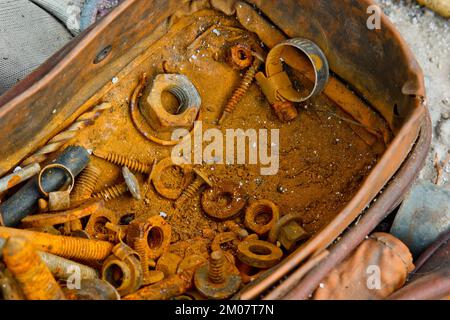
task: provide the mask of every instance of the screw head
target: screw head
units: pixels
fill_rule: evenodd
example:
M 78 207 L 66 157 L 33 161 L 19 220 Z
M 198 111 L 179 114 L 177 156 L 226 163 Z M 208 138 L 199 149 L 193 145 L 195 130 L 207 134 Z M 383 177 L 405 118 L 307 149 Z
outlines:
M 130 192 L 135 199 L 140 200 L 141 198 L 140 188 L 139 183 L 136 177 L 127 167 L 123 167 L 122 169 L 122 173 L 124 177 L 125 181 Z

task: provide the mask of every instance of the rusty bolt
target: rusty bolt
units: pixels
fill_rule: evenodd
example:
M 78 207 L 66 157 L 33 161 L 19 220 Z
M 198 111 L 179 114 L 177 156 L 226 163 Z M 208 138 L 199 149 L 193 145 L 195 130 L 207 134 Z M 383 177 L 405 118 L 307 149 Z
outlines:
M 175 203 L 176 207 L 178 208 L 184 204 L 188 199 L 194 197 L 195 195 L 205 183 L 208 184 L 211 188 L 212 184 L 212 183 L 208 176 L 204 174 L 200 171 L 195 169 L 193 169 L 196 174 L 196 178 L 194 180 L 182 193 Z
M 223 114 L 219 120 L 219 124 L 222 124 L 225 119 L 233 112 L 236 107 L 250 87 L 254 80 L 256 74 L 258 70 L 261 65 L 261 61 L 259 59 L 255 59 L 252 65 L 246 72 L 239 86 L 234 92 L 232 96 L 227 103 L 224 110 Z
M 146 174 L 150 174 L 152 169 L 152 165 L 144 163 L 140 161 L 128 158 L 127 156 L 111 152 L 106 152 L 99 150 L 94 150 L 93 153 L 96 156 L 109 162 L 122 167 L 126 167 L 135 172 L 140 173 Z
M 18 237 L 10 237 L 7 241 L 3 250 L 4 262 L 17 281 L 27 299 L 32 300 L 64 300 L 65 298 L 62 290 L 45 264 L 41 259 L 34 248 L 26 239 Z
M 51 254 L 47 252 L 38 251 L 38 254 L 42 260 L 46 265 L 55 277 L 59 279 L 67 279 L 73 276 L 73 271 L 71 271 L 73 267 L 80 271 L 80 279 L 98 279 L 98 272 L 94 269 L 85 265 Z
M 171 227 L 161 216 L 153 216 L 148 219 L 136 219 L 131 222 L 127 229 L 126 242 L 137 252 L 140 257 L 143 273 L 143 284 L 150 284 L 151 280 L 149 266 L 150 259 L 155 259 L 161 256 L 169 247 L 171 238 Z
M 140 200 L 141 198 L 139 183 L 136 177 L 131 172 L 127 167 L 122 167 L 122 173 L 125 179 L 125 183 L 120 184 L 110 187 L 92 195 L 92 197 L 97 198 L 103 198 L 106 202 L 116 198 L 120 197 L 128 191 L 132 194 L 133 198 Z
M 241 284 L 241 278 L 239 274 L 235 272 L 229 272 L 229 263 L 226 263 L 225 257 L 222 251 L 215 251 L 211 253 L 209 262 L 198 268 L 195 273 L 194 280 L 195 286 L 199 292 L 208 298 L 222 300 L 230 297 L 237 292 Z
M 86 239 L 55 235 L 43 233 L 6 227 L 0 227 L 0 237 L 4 238 L 17 237 L 22 237 L 26 239 L 37 249 L 52 253 L 56 255 L 64 257 L 68 259 L 87 260 L 102 260 L 109 256 L 113 246 L 111 243 L 104 241 L 90 240 Z
M 93 192 L 100 177 L 101 172 L 99 168 L 91 164 L 87 164 L 89 165 L 82 171 L 77 180 L 71 195 L 71 202 L 77 202 L 82 201 L 90 198 Z

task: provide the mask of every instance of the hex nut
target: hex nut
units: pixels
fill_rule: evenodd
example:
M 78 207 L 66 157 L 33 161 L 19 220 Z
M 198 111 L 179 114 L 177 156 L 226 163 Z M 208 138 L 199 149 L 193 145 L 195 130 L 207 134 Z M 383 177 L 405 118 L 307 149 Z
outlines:
M 197 90 L 190 80 L 185 75 L 177 74 L 160 74 L 155 77 L 147 99 L 145 99 L 149 123 L 152 128 L 156 131 L 162 132 L 167 131 L 171 131 L 175 128 L 191 128 L 200 110 L 201 103 L 201 99 Z M 162 94 L 164 91 L 171 92 L 178 100 L 179 104 L 178 108 L 179 112 L 175 114 L 169 113 L 163 105 L 162 100 Z

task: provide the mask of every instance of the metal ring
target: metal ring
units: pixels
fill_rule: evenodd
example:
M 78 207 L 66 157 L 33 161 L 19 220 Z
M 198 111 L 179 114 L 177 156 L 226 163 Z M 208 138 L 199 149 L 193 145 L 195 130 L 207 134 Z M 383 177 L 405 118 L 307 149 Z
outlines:
M 42 176 L 44 172 L 48 170 L 53 168 L 57 168 L 62 169 L 67 173 L 71 180 L 71 183 L 68 189 L 69 193 L 71 192 L 74 186 L 75 182 L 75 178 L 70 169 L 63 165 L 62 164 L 54 163 L 55 164 L 50 164 L 44 167 L 40 172 L 38 176 L 38 186 L 40 193 L 47 197 L 49 196 L 49 193 L 44 190 L 42 184 Z
M 328 81 L 329 75 L 329 65 L 325 55 L 321 49 L 313 42 L 309 40 L 301 38 L 294 38 L 282 42 L 273 47 L 267 56 L 266 69 L 266 74 L 268 78 L 283 71 L 282 54 L 286 46 L 294 47 L 304 53 L 310 61 L 314 69 L 315 75 L 315 81 L 314 88 L 307 97 L 303 97 L 292 87 L 283 90 L 283 92 L 277 92 L 285 99 L 292 102 L 303 102 L 321 93 L 324 89 Z

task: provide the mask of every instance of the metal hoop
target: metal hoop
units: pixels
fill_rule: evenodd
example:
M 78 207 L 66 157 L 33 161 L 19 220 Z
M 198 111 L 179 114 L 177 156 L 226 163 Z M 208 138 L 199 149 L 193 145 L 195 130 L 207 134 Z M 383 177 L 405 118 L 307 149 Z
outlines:
M 75 182 L 75 178 L 70 169 L 65 166 L 61 164 L 55 163 L 46 166 L 41 170 L 38 176 L 38 186 L 40 193 L 47 197 L 49 196 L 49 192 L 48 192 L 43 189 L 42 182 L 42 177 L 44 172 L 48 170 L 53 168 L 57 168 L 62 169 L 67 173 L 71 180 L 71 183 L 68 189 L 69 193 L 71 192 L 74 186 Z

